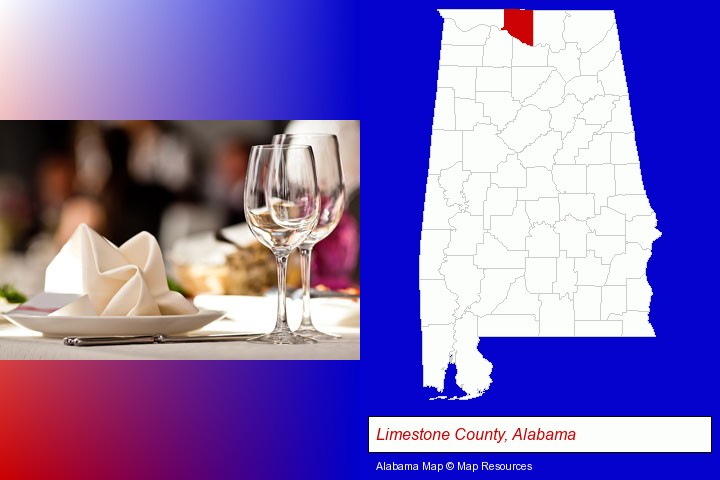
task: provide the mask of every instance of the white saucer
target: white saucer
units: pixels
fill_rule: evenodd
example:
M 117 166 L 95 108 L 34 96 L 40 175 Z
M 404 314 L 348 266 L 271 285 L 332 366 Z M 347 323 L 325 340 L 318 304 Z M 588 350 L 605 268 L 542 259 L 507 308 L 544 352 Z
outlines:
M 209 310 L 202 310 L 196 314 L 188 315 L 142 316 L 125 316 L 121 317 L 109 316 L 37 316 L 18 314 L 4 314 L 3 316 L 14 324 L 43 334 L 50 337 L 81 336 L 151 335 L 160 333 L 170 335 L 185 333 L 199 329 L 222 317 L 224 312 Z

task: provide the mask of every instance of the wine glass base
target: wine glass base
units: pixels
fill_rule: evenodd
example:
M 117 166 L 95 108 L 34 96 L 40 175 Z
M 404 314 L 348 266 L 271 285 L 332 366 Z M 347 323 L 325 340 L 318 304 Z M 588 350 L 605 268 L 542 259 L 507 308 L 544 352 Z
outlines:
M 301 327 L 294 331 L 295 334 L 304 336 L 305 337 L 320 341 L 327 340 L 334 340 L 342 338 L 340 335 L 336 335 L 322 332 L 311 326 L 309 327 Z
M 272 332 L 246 341 L 249 343 L 272 344 L 309 344 L 318 343 L 315 339 L 299 335 L 289 331 L 280 331 L 276 332 Z

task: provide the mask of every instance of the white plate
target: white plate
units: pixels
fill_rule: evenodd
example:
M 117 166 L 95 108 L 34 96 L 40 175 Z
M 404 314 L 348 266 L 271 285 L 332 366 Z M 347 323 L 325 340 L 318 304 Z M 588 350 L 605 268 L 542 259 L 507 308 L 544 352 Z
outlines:
M 204 294 L 195 297 L 194 302 L 198 308 L 221 310 L 227 312 L 228 317 L 242 324 L 243 329 L 250 331 L 269 332 L 275 325 L 277 310 L 277 297 L 273 296 L 260 297 L 256 296 L 224 295 L 216 295 Z M 319 327 L 337 327 L 358 328 L 360 323 L 360 308 L 359 303 L 347 299 L 320 298 L 311 300 L 311 305 L 313 322 Z M 298 300 L 288 299 L 287 304 L 288 323 L 292 329 L 296 329 L 300 322 L 302 310 L 302 302 Z
M 75 336 L 105 336 L 128 335 L 152 335 L 161 333 L 170 335 L 184 333 L 199 329 L 223 316 L 224 312 L 208 310 L 202 310 L 196 314 L 188 315 L 142 316 L 86 316 L 82 317 L 62 316 L 35 316 L 19 314 L 4 314 L 3 316 L 16 325 L 41 333 L 46 336 L 54 337 Z

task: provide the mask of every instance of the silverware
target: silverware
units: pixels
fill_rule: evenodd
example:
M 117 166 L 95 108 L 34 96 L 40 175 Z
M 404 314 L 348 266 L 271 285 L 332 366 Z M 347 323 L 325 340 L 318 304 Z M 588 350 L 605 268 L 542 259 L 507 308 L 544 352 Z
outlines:
M 140 344 L 189 343 L 231 341 L 238 341 L 247 340 L 261 336 L 260 332 L 255 334 L 229 334 L 207 335 L 185 336 L 170 336 L 162 334 L 150 335 L 128 336 L 94 337 L 65 337 L 63 340 L 64 345 L 71 346 L 100 346 L 117 345 Z
M 329 290 L 321 290 L 311 289 L 310 294 L 310 298 L 332 298 L 355 299 L 359 299 L 359 294 L 354 294 Z M 297 289 L 291 293 L 290 297 L 294 299 L 302 299 L 302 289 Z
M 311 298 L 331 298 L 354 299 L 359 299 L 361 295 L 329 290 L 321 290 L 311 289 L 310 294 Z M 302 289 L 288 289 L 288 297 L 294 299 L 301 299 L 303 294 Z M 265 296 L 277 296 L 277 288 L 270 288 L 265 294 Z

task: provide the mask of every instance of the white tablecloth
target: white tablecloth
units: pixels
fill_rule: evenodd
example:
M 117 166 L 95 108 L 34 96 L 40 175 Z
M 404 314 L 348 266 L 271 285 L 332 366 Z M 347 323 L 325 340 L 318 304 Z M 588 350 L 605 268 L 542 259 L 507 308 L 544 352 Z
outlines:
M 275 345 L 253 344 L 242 341 L 205 343 L 133 345 L 90 347 L 72 347 L 63 345 L 62 340 L 46 338 L 0 319 L 0 359 L 28 360 L 33 359 L 62 360 L 117 360 L 224 359 L 270 360 L 277 359 L 307 360 L 316 359 L 356 360 L 360 357 L 359 339 L 359 328 L 345 327 L 325 328 L 328 332 L 342 334 L 342 339 L 319 343 L 300 345 Z M 227 320 L 220 320 L 197 332 L 203 334 L 241 332 L 245 331 L 238 322 Z

